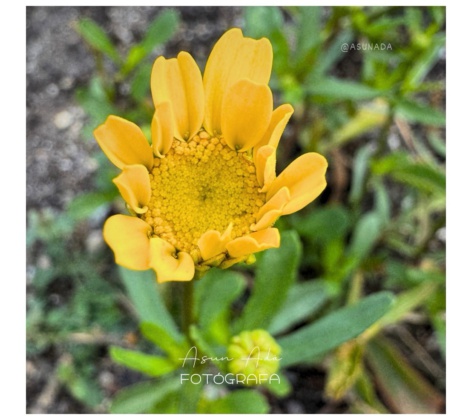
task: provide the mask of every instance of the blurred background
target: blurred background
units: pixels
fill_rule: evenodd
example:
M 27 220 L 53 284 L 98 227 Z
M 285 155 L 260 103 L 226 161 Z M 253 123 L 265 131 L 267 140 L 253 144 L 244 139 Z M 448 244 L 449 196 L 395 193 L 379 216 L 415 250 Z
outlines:
M 171 57 L 188 50 L 203 69 L 214 42 L 230 27 L 241 27 L 246 36 L 270 38 L 275 53 L 271 83 L 276 105 L 289 101 L 296 110 L 282 139 L 278 156 L 278 172 L 301 153 L 314 150 L 328 157 L 328 187 L 318 200 L 301 212 L 280 220 L 279 229 L 296 229 L 304 245 L 298 280 L 317 282 L 315 309 L 298 322 L 300 326 L 371 291 L 390 290 L 398 296 L 398 309 L 379 332 L 379 341 L 362 349 L 365 355 L 364 373 L 356 381 L 353 346 L 345 346 L 313 364 L 297 366 L 286 372 L 294 391 L 282 398 L 268 397 L 272 413 L 379 413 L 444 413 L 445 378 L 445 7 L 27 7 L 27 413 L 106 413 L 116 392 L 144 377 L 115 364 L 108 355 L 109 345 L 142 348 L 135 311 L 100 231 L 109 214 L 123 212 L 124 206 L 111 180 L 117 173 L 96 145 L 91 131 L 110 114 L 121 115 L 148 130 L 153 110 L 148 83 L 152 64 L 157 55 Z M 252 268 L 240 268 L 250 277 Z

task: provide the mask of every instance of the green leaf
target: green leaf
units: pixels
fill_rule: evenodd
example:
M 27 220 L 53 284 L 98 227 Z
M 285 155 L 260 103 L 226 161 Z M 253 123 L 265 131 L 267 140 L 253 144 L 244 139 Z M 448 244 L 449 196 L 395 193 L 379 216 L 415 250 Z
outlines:
M 134 370 L 138 371 L 153 377 L 165 375 L 175 370 L 178 366 L 179 360 L 175 362 L 160 356 L 149 355 L 139 352 L 125 349 L 120 347 L 112 346 L 110 349 L 110 356 L 115 362 Z
M 178 11 L 172 8 L 168 8 L 159 13 L 150 25 L 142 42 L 142 46 L 147 50 L 151 50 L 158 46 L 167 42 L 177 32 L 180 22 L 180 17 Z
M 351 413 L 362 414 L 371 414 L 382 413 L 389 414 L 388 410 L 381 402 L 377 396 L 375 386 L 367 371 L 363 369 L 357 379 L 355 386 L 355 390 L 359 397 L 363 399 L 361 402 L 359 398 L 356 399 L 356 403 L 352 405 L 352 409 Z M 363 412 L 363 407 L 366 411 Z
M 398 295 L 392 308 L 374 324 L 372 328 L 367 333 L 367 338 L 369 338 L 386 326 L 391 324 L 395 324 L 401 320 L 407 314 L 419 306 L 427 302 L 431 296 L 433 296 L 436 290 L 439 286 L 439 282 L 431 282 L 425 281 L 425 282 Z
M 232 392 L 221 398 L 214 400 L 202 400 L 198 411 L 203 414 L 264 414 L 268 413 L 270 408 L 265 398 L 258 392 L 254 390 L 239 390 Z
M 373 178 L 372 182 L 374 191 L 375 210 L 384 224 L 389 224 L 391 217 L 391 203 L 390 198 L 388 192 L 381 179 L 377 178 Z
M 374 211 L 363 214 L 356 224 L 348 251 L 348 256 L 358 262 L 362 261 L 371 251 L 379 238 L 380 237 L 383 225 L 381 217 L 379 213 Z
M 147 413 L 151 411 L 153 407 L 166 397 L 173 392 L 177 392 L 181 385 L 178 377 L 161 379 L 155 382 L 146 382 L 140 383 L 124 388 L 116 395 L 111 404 L 110 411 L 113 414 L 136 414 Z
M 93 123 L 94 127 L 90 127 L 91 131 L 91 139 L 92 137 L 92 131 L 97 125 L 102 123 L 106 119 L 109 114 L 116 114 L 117 110 L 109 100 L 102 86 L 102 82 L 99 77 L 94 77 L 90 82 L 89 88 L 76 89 L 76 96 L 77 100 L 87 114 L 94 120 Z
M 349 44 L 353 37 L 352 30 L 346 29 L 339 33 L 336 38 L 332 41 L 328 47 L 324 49 L 323 46 L 326 44 L 323 44 L 321 49 L 316 63 L 312 70 L 312 77 L 318 78 L 324 75 L 327 71 L 331 69 L 334 64 L 341 58 L 343 58 L 343 53 L 340 47 L 345 43 Z
M 392 174 L 393 177 L 398 180 L 430 193 L 439 193 L 443 195 L 445 194 L 446 184 L 446 178 L 444 173 L 433 167 L 422 163 L 410 165 Z
M 432 316 L 431 319 L 435 330 L 437 341 L 441 351 L 444 361 L 446 358 L 446 323 L 445 312 L 441 313 L 438 313 Z
M 283 27 L 283 17 L 279 7 L 255 6 L 250 6 L 243 9 L 243 14 L 246 25 L 247 36 L 254 38 L 258 38 L 271 35 L 270 34 L 274 31 Z
M 133 46 L 129 52 L 122 70 L 122 74 L 127 74 L 132 70 L 155 48 L 169 41 L 178 30 L 180 19 L 177 11 L 173 9 L 166 9 L 158 14 L 147 30 L 144 38 L 140 44 Z
M 219 317 L 228 310 L 232 302 L 238 298 L 244 290 L 245 280 L 241 274 L 235 272 L 222 270 L 216 268 L 207 272 L 205 276 L 197 282 L 195 289 L 195 302 L 196 314 L 198 321 L 198 325 L 202 328 L 206 329 L 215 319 Z
M 189 349 L 189 345 L 184 336 L 179 340 L 168 332 L 168 331 L 158 325 L 147 321 L 142 321 L 140 327 L 140 329 L 143 336 L 161 349 L 174 361 L 185 355 Z
M 234 325 L 234 331 L 237 332 L 259 328 L 264 328 L 268 327 L 269 323 L 283 303 L 291 286 L 295 282 L 297 275 L 297 268 L 299 263 L 301 252 L 301 243 L 295 231 L 288 231 L 281 234 L 281 246 L 277 249 L 270 249 L 264 252 L 258 261 L 254 286 L 252 293 L 245 307 L 241 316 Z
M 76 221 L 88 218 L 91 216 L 100 208 L 107 205 L 114 200 L 117 195 L 115 189 L 108 192 L 97 192 L 85 193 L 78 196 L 73 199 L 70 203 L 67 209 L 67 213 L 72 219 Z
M 178 409 L 178 413 L 183 414 L 196 414 L 198 406 L 203 389 L 205 381 L 201 379 L 199 383 L 193 382 L 190 380 L 185 380 L 181 385 L 180 391 L 176 394 L 176 405 Z
M 306 93 L 310 95 L 319 96 L 334 100 L 355 100 L 353 101 L 371 99 L 382 95 L 382 92 L 376 89 L 363 84 L 348 80 L 345 80 L 329 77 L 328 78 L 314 79 L 306 86 Z
M 444 127 L 446 123 L 445 114 L 437 109 L 421 103 L 405 99 L 401 99 L 396 103 L 395 110 L 395 116 L 409 121 L 437 127 Z
M 402 414 L 438 414 L 442 408 L 444 401 L 442 395 L 417 372 L 408 362 L 396 347 L 386 340 L 380 338 L 370 342 L 367 346 L 366 357 L 375 376 L 379 392 L 387 404 L 394 412 Z
M 296 28 L 298 28 L 297 37 L 297 43 L 295 51 L 295 56 L 297 61 L 301 61 L 310 50 L 321 42 L 321 17 L 322 7 L 299 7 L 299 19 Z
M 299 322 L 304 320 L 310 316 L 323 306 L 328 297 L 326 284 L 322 281 L 309 281 L 307 282 L 294 284 L 289 291 L 286 299 L 283 305 L 273 318 L 268 329 L 270 334 L 275 335 L 280 333 Z
M 366 183 L 368 179 L 367 175 L 369 170 L 369 161 L 373 153 L 373 149 L 369 144 L 367 146 L 360 148 L 354 160 L 353 164 L 351 190 L 349 195 L 349 199 L 351 203 L 356 203 L 360 201 L 365 191 Z
M 217 348 L 208 343 L 200 330 L 195 324 L 190 327 L 190 335 L 194 343 L 201 354 L 207 357 L 211 358 L 210 363 L 212 363 L 221 370 L 224 371 L 226 370 L 225 360 L 226 354 L 226 347 Z M 186 361 L 184 367 L 192 365 L 192 362 Z
M 446 142 L 445 138 L 443 138 L 439 137 L 434 131 L 432 132 L 428 132 L 427 135 L 427 139 L 429 143 L 436 153 L 438 153 L 440 156 L 445 157 L 446 155 Z
M 343 343 L 359 335 L 385 314 L 390 307 L 393 301 L 392 294 L 387 292 L 380 292 L 362 299 L 356 304 L 342 308 L 299 330 L 278 340 L 278 344 L 282 347 L 281 359 L 281 366 L 285 367 L 302 362 L 310 362 L 319 356 L 333 349 Z
M 151 63 L 149 63 L 144 65 L 140 65 L 136 70 L 132 79 L 131 85 L 131 89 L 130 91 L 132 96 L 135 100 L 140 101 L 146 97 L 147 93 L 150 89 L 150 78 L 152 67 Z
M 332 285 L 329 281 L 335 279 L 339 283 L 344 275 L 345 277 L 348 271 L 339 270 L 337 269 L 343 262 L 345 251 L 345 238 L 338 238 L 325 243 L 323 248 L 321 251 L 321 263 L 323 267 L 324 271 L 324 275 L 325 279 L 327 279 L 329 287 L 334 287 L 334 288 L 340 284 Z M 340 290 L 333 291 L 329 289 L 329 294 L 334 294 Z M 346 266 L 341 268 L 347 268 Z
M 95 407 L 100 404 L 103 398 L 101 390 L 97 385 L 94 380 L 89 380 L 89 378 L 81 374 L 73 363 L 72 361 L 64 361 L 59 364 L 57 372 L 57 376 L 60 382 L 65 385 L 75 399 L 90 407 Z
M 277 373 L 277 374 L 281 382 L 273 381 L 267 381 L 263 386 L 271 392 L 271 393 L 280 398 L 288 396 L 292 391 L 292 387 L 287 377 L 280 372 Z
M 445 36 L 441 36 L 435 39 L 434 39 L 430 47 L 426 49 L 418 59 L 412 64 L 407 73 L 403 84 L 403 88 L 412 90 L 417 88 L 439 59 L 439 53 L 441 48 L 445 48 Z
M 160 326 L 176 339 L 180 341 L 181 337 L 176 324 L 165 306 L 162 298 L 159 292 L 159 288 L 155 280 L 155 275 L 152 270 L 142 271 L 133 271 L 119 266 L 121 278 L 131 300 L 141 321 L 147 321 Z
M 356 138 L 370 131 L 382 126 L 387 121 L 388 115 L 388 109 L 387 102 L 376 100 L 370 104 L 366 104 L 360 108 L 358 110 L 354 116 L 338 129 L 334 133 L 332 142 L 330 147 L 336 147 Z
M 118 63 L 121 61 L 117 51 L 115 47 L 105 32 L 98 24 L 89 18 L 85 18 L 80 20 L 77 24 L 77 30 L 87 43 L 96 50 L 101 52 L 105 54 L 109 57 L 115 62 Z
M 443 170 L 435 167 L 430 164 L 420 161 L 414 161 L 409 155 L 402 153 L 395 153 L 373 162 L 372 169 L 375 174 L 382 175 L 387 174 L 396 180 L 405 183 L 429 194 L 437 193 L 441 195 L 445 195 L 446 183 L 446 176 Z
M 293 218 L 293 224 L 301 236 L 304 236 L 315 243 L 326 244 L 336 239 L 342 238 L 348 231 L 351 225 L 351 216 L 350 212 L 346 207 L 339 205 L 331 205 L 329 206 L 321 207 L 310 212 L 305 217 L 295 216 Z

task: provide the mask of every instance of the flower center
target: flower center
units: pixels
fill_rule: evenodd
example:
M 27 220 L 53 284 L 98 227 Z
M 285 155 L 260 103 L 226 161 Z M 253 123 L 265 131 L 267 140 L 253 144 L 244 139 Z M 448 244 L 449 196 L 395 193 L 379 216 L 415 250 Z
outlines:
M 155 234 L 169 242 L 178 250 L 188 252 L 196 252 L 198 239 L 208 230 L 216 230 L 222 233 L 233 223 L 231 238 L 235 238 L 250 233 L 249 226 L 256 221 L 255 216 L 260 208 L 265 202 L 265 193 L 260 193 L 254 164 L 245 154 L 232 151 L 221 138 L 211 137 L 203 130 L 189 142 L 174 141 L 170 150 L 163 159 L 155 158 L 150 177 L 152 193 L 149 209 L 142 217 L 151 225 Z

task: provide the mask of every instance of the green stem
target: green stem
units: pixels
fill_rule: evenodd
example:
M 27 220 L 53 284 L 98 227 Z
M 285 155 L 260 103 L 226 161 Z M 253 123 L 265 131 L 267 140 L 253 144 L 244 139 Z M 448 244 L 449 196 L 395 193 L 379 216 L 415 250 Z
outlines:
M 183 326 L 182 324 L 184 334 L 190 339 L 190 326 L 194 323 L 193 308 L 193 298 L 194 280 L 183 282 L 183 309 L 182 307 L 183 320 L 182 318 Z
M 352 276 L 350 289 L 348 295 L 347 302 L 350 306 L 351 305 L 358 302 L 361 297 L 364 283 L 364 277 L 363 273 L 359 270 L 355 272 L 356 273 Z

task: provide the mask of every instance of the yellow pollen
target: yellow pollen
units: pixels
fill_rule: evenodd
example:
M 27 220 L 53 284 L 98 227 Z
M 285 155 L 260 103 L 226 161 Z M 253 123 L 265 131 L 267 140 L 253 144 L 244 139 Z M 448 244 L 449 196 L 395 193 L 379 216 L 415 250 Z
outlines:
M 148 211 L 141 216 L 153 229 L 154 234 L 168 241 L 178 250 L 196 254 L 198 250 L 197 243 L 201 236 L 209 230 L 216 230 L 222 234 L 233 222 L 232 239 L 251 233 L 249 228 L 256 220 L 255 216 L 265 201 L 265 193 L 260 193 L 254 163 L 243 154 L 235 152 L 227 146 L 222 138 L 211 137 L 208 133 L 202 131 L 187 142 L 174 140 L 170 151 L 161 159 L 155 158 L 150 177 L 152 193 Z

